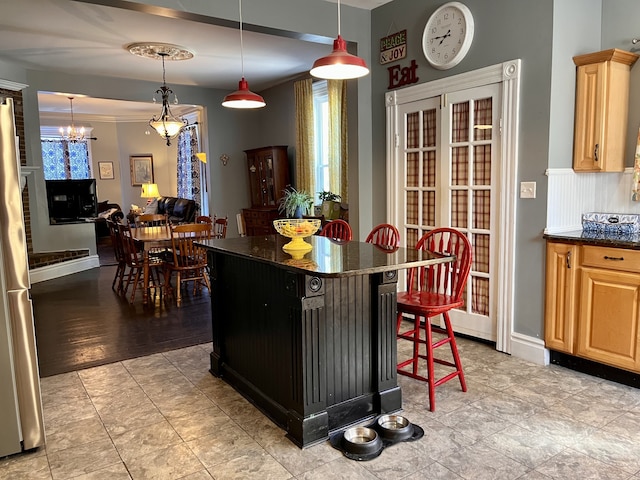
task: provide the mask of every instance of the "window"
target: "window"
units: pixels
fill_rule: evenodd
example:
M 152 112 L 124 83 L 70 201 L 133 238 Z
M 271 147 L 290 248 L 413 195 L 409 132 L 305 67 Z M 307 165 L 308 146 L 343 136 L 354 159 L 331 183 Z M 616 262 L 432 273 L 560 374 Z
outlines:
M 329 178 L 329 106 L 327 85 L 327 81 L 318 81 L 313 83 L 314 124 L 314 140 L 315 159 L 314 178 L 315 190 L 319 192 L 330 190 Z
M 41 132 L 41 143 L 43 163 L 43 171 L 45 180 L 86 179 L 93 178 L 91 156 L 89 141 L 85 139 L 81 141 L 68 141 L 61 139 L 57 131 L 52 128 L 48 129 L 43 128 Z M 46 130 L 53 130 L 54 133 Z

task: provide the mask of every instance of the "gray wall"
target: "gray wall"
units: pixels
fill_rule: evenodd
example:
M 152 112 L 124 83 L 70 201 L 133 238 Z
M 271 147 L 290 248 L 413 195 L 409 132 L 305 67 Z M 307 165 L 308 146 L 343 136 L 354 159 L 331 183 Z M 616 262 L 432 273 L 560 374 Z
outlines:
M 515 331 L 541 338 L 543 318 L 543 284 L 544 246 L 542 235 L 546 220 L 546 179 L 544 172 L 548 165 L 553 15 L 553 0 L 464 0 L 474 16 L 475 31 L 473 43 L 465 59 L 455 67 L 445 72 L 431 68 L 424 57 L 421 44 L 422 33 L 428 17 L 443 2 L 433 0 L 422 2 L 410 0 L 396 0 L 372 11 L 372 50 L 377 49 L 379 39 L 395 31 L 407 29 L 407 57 L 397 63 L 406 67 L 414 58 L 418 65 L 419 84 L 518 58 L 522 59 L 521 108 L 520 122 L 518 180 L 536 181 L 538 190 L 537 199 L 517 202 L 517 263 L 515 267 L 517 273 Z M 385 191 L 385 123 L 384 94 L 388 87 L 387 67 L 394 64 L 380 65 L 376 62 L 373 66 L 373 153 L 373 190 Z M 374 223 L 382 222 L 386 211 L 385 196 L 376 197 Z

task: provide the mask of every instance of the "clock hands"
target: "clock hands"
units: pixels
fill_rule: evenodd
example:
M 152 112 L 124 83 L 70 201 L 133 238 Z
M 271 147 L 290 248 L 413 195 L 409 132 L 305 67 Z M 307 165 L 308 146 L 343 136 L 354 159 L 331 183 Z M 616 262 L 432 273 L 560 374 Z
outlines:
M 440 40 L 439 44 L 442 44 L 445 38 L 450 37 L 451 35 L 451 30 L 449 29 L 446 34 L 442 36 L 438 36 L 434 37 L 434 41 L 435 40 L 441 39 Z

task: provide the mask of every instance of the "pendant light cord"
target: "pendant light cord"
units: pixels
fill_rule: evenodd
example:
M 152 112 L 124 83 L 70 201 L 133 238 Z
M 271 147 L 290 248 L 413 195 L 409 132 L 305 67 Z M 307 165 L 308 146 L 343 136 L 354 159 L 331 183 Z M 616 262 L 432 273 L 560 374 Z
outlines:
M 338 36 L 340 36 L 341 32 L 340 26 L 341 22 L 340 5 L 340 0 L 337 0 L 338 14 L 337 13 L 338 25 Z
M 242 78 L 244 78 L 244 71 L 243 50 L 243 31 L 242 10 L 242 0 L 239 0 L 239 14 L 240 34 L 241 56 L 241 68 Z

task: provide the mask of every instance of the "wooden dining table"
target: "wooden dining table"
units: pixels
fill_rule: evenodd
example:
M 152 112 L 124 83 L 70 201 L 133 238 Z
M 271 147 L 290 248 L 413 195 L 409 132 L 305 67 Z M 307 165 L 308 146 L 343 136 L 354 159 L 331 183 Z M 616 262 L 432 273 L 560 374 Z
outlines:
M 143 304 L 147 304 L 149 300 L 149 279 L 150 275 L 149 268 L 149 251 L 155 247 L 171 247 L 171 242 L 172 236 L 170 226 L 164 226 L 140 227 L 132 227 L 131 232 L 132 238 L 137 242 L 143 245 L 143 283 L 145 288 L 143 290 Z

